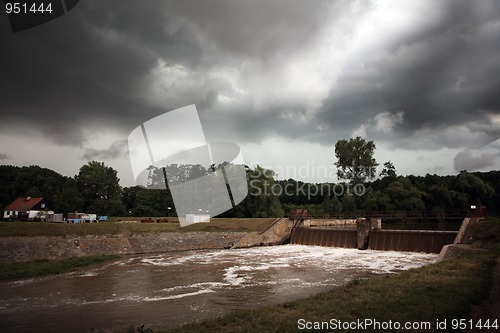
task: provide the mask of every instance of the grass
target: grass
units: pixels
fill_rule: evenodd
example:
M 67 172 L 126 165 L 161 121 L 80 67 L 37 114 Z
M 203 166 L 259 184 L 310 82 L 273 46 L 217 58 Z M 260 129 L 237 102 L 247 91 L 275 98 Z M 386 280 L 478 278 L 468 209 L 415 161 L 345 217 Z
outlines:
M 40 260 L 25 262 L 12 262 L 8 263 L 0 262 L 0 280 L 26 278 L 54 274 L 58 274 L 70 271 L 76 268 L 119 258 L 119 256 L 113 255 L 98 255 L 94 256 L 76 257 L 63 259 L 51 260 L 44 259 Z
M 500 244 L 500 218 L 487 218 L 489 219 L 479 221 L 475 228 L 473 238 L 473 242 L 479 243 L 482 247 L 490 247 L 496 244 Z
M 456 318 L 466 318 L 472 304 L 478 303 L 487 296 L 491 286 L 492 272 L 496 257 L 500 255 L 499 249 L 469 257 L 463 257 L 393 275 L 382 276 L 366 280 L 356 280 L 327 292 L 305 299 L 256 309 L 235 311 L 220 318 L 186 325 L 167 332 L 287 332 L 298 331 L 298 320 L 302 318 L 312 322 L 321 322 L 337 319 L 343 321 L 351 321 L 371 319 L 404 323 L 418 321 L 431 322 L 434 326 L 437 319 L 450 321 Z M 366 328 L 362 332 L 382 331 Z M 357 332 L 347 330 L 341 332 Z
M 0 237 L 22 237 L 45 236 L 60 236 L 75 235 L 79 236 L 90 235 L 113 235 L 123 232 L 131 234 L 141 234 L 165 232 L 188 232 L 197 231 L 220 232 L 256 232 L 261 231 L 268 227 L 276 219 L 272 218 L 213 218 L 210 223 L 200 223 L 181 228 L 178 222 L 177 218 L 167 218 L 176 223 L 134 223 L 106 222 L 82 224 L 49 223 L 43 222 L 8 222 L 0 223 Z M 142 218 L 134 218 L 134 221 L 140 220 Z M 126 217 L 120 220 L 125 221 Z

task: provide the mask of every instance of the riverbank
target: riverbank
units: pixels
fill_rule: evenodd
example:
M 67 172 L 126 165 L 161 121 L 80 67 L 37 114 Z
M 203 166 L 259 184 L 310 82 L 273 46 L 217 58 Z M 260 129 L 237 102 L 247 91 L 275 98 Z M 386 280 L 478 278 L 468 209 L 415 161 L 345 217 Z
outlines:
M 113 255 L 97 255 L 95 256 L 89 256 L 76 258 L 72 258 L 52 260 L 43 259 L 29 262 L 0 262 L 0 280 L 17 279 L 34 277 L 46 275 L 60 274 L 66 272 L 71 271 L 76 268 L 120 258 L 119 256 Z

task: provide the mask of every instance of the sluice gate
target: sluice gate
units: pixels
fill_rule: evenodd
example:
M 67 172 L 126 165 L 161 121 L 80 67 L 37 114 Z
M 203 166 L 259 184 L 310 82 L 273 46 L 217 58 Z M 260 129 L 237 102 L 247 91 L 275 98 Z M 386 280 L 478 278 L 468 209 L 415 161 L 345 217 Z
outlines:
M 425 252 L 430 253 L 439 253 L 444 245 L 452 244 L 457 234 L 455 231 L 441 231 L 399 230 L 373 230 L 369 233 L 368 242 L 368 248 L 374 250 L 397 251 Z M 292 230 L 290 242 L 293 244 L 310 245 L 347 248 L 357 248 L 357 229 L 351 229 L 319 228 L 303 227 L 297 227 Z
M 290 242 L 291 244 L 312 245 L 332 247 L 352 248 L 356 248 L 357 244 L 357 231 L 354 229 L 342 229 L 320 228 L 297 227 L 292 230 Z
M 429 253 L 439 253 L 445 244 L 452 244 L 458 232 L 452 231 L 406 230 L 381 230 L 374 230 L 370 232 L 369 241 L 369 248 L 375 250 L 398 251 L 424 252 Z

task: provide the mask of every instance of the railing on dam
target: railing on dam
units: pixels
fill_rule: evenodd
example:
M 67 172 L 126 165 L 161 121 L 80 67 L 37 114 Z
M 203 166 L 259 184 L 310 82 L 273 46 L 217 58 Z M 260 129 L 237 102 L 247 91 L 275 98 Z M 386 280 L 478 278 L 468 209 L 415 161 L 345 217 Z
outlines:
M 455 231 L 430 231 L 408 230 L 372 230 L 369 236 L 368 243 L 369 249 L 391 251 L 407 251 L 416 252 L 439 253 L 442 247 L 453 242 L 457 234 Z M 298 227 L 293 229 L 290 240 L 291 244 L 311 245 L 332 247 L 353 248 L 357 248 L 357 231 L 352 229 L 316 228 Z
M 466 216 L 470 216 L 470 211 L 464 210 L 433 211 L 417 211 L 414 210 L 410 211 L 351 211 L 339 212 L 324 214 L 316 214 L 308 212 L 303 214 L 300 218 L 325 219 L 347 219 L 363 217 L 367 218 L 376 217 L 381 218 L 384 220 L 461 220 Z M 292 213 L 289 218 L 297 217 Z

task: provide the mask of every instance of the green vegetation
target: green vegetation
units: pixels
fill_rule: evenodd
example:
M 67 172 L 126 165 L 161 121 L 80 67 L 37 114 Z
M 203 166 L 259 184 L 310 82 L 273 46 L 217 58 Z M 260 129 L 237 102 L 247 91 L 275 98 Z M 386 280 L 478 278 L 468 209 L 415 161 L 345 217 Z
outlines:
M 490 218 L 481 221 L 476 225 L 474 233 L 473 241 L 477 243 L 483 247 L 488 247 L 499 246 L 500 242 L 500 218 Z
M 436 320 L 466 318 L 472 304 L 477 304 L 487 296 L 492 283 L 492 269 L 500 252 L 499 250 L 468 257 L 463 257 L 416 269 L 409 270 L 395 275 L 381 276 L 366 280 L 356 280 L 327 292 L 305 299 L 257 309 L 236 311 L 219 318 L 186 325 L 170 332 L 287 332 L 298 331 L 297 325 L 300 318 L 313 322 L 334 319 L 345 321 L 354 321 L 358 319 L 375 319 L 379 321 L 405 322 L 426 321 L 435 324 Z M 381 331 L 367 329 L 362 332 Z
M 272 224 L 275 218 L 258 218 L 254 219 L 248 218 L 213 218 L 210 223 L 195 224 L 182 228 L 179 226 L 177 218 L 168 218 L 169 223 L 127 223 L 109 222 L 78 224 L 51 223 L 39 222 L 10 222 L 0 223 L 0 237 L 19 236 L 29 237 L 36 236 L 59 236 L 76 235 L 80 236 L 89 235 L 113 235 L 121 232 L 131 234 L 142 234 L 164 232 L 180 232 L 203 231 L 218 232 L 216 231 L 237 232 L 243 231 L 254 232 L 262 231 Z M 115 218 L 115 220 L 132 221 L 140 221 L 142 218 Z
M 335 146 L 335 156 L 337 159 L 336 165 L 338 169 L 337 174 L 338 178 L 350 181 L 354 184 L 363 183 L 368 179 L 372 179 L 376 177 L 376 168 L 378 164 L 373 156 L 375 151 L 376 146 L 373 141 L 367 141 L 359 136 L 348 140 L 339 140 Z
M 65 259 L 49 260 L 46 259 L 26 262 L 12 262 L 8 263 L 0 262 L 0 280 L 26 278 L 45 275 L 58 274 L 70 271 L 76 268 L 119 258 L 119 256 L 113 255 L 98 255 L 96 256 L 92 256 L 69 258 Z
M 110 167 L 105 166 L 102 162 L 92 161 L 81 167 L 77 176 L 75 176 L 77 187 L 83 199 L 83 204 L 82 211 L 94 213 L 98 215 L 120 215 L 125 213 L 124 207 L 122 203 L 121 193 L 121 189 L 117 175 L 117 171 Z

